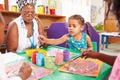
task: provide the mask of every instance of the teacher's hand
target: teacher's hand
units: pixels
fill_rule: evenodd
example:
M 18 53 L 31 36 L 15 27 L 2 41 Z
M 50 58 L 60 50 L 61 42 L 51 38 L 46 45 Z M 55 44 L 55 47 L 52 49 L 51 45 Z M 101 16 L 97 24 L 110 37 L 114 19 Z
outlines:
M 30 65 L 29 64 L 29 63 L 24 62 L 19 71 L 18 76 L 20 76 L 22 80 L 26 80 L 29 76 L 30 77 L 32 70 Z
M 97 58 L 98 57 L 100 53 L 92 51 L 88 51 L 90 50 L 86 51 L 83 51 L 81 57 L 84 58 L 82 57 L 88 58 L 86 57 L 93 58 Z

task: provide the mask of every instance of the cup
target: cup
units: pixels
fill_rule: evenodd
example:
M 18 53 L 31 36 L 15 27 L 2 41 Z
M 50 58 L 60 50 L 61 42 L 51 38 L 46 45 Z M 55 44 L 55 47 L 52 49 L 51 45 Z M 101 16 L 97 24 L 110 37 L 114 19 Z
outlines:
M 36 64 L 36 54 L 39 52 L 35 51 L 32 53 L 32 63 Z
M 38 53 L 37 55 L 36 53 L 36 65 L 40 66 L 44 66 L 44 55 L 42 53 Z
M 39 5 L 38 7 L 37 5 L 37 13 L 40 14 L 44 14 L 44 6 L 43 5 Z
M 12 11 L 17 12 L 17 6 L 16 5 L 12 5 L 11 10 Z
M 45 66 L 46 68 L 54 70 L 57 69 L 57 68 L 54 63 L 53 58 L 50 56 L 46 56 L 45 59 Z
M 55 62 L 56 65 L 62 65 L 63 63 L 63 53 L 60 51 L 56 51 Z
M 70 59 L 70 54 L 69 50 L 65 50 L 63 51 L 64 61 L 69 61 Z
M 55 10 L 56 9 L 52 8 L 50 10 L 50 15 L 55 15 Z

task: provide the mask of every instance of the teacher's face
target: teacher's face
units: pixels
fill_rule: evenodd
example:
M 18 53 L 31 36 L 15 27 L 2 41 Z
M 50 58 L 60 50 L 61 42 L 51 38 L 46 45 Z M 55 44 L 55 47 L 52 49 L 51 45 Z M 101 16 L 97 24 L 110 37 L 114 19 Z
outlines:
M 35 16 L 35 7 L 31 5 L 27 5 L 23 6 L 23 7 L 21 11 L 21 14 L 23 18 L 24 21 L 27 22 L 32 22 L 32 21 Z

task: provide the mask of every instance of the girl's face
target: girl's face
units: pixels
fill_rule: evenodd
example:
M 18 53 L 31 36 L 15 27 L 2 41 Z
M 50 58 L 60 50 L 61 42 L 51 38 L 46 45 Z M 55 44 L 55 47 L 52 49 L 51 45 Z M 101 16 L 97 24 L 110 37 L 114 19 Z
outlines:
M 68 24 L 68 30 L 71 35 L 74 36 L 80 33 L 81 33 L 82 29 L 83 31 L 83 26 L 77 21 L 79 20 L 73 19 L 69 19 Z
M 34 6 L 30 5 L 26 5 L 22 8 L 21 13 L 21 14 L 25 22 L 31 22 L 35 16 L 35 10 Z

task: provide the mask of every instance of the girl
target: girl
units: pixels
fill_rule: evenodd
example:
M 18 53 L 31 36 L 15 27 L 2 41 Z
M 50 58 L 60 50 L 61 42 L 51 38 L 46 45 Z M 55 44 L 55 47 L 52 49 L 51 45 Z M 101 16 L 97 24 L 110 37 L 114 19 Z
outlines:
M 80 51 L 87 50 L 92 50 L 93 49 L 91 40 L 89 36 L 85 33 L 84 33 L 81 31 L 85 28 L 84 27 L 85 22 L 82 16 L 80 15 L 71 15 L 73 16 L 69 17 L 68 22 L 68 28 L 69 34 L 66 34 L 61 37 L 62 38 L 54 39 L 50 39 L 46 38 L 43 36 L 40 37 L 40 41 L 43 43 L 55 45 L 57 45 L 67 41 L 67 47 L 71 49 L 82 50 Z

